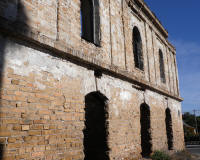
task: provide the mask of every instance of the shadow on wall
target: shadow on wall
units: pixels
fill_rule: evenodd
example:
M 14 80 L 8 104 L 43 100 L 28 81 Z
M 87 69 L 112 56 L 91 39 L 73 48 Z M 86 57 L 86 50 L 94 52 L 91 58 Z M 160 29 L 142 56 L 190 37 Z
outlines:
M 85 160 L 109 160 L 109 155 L 108 136 L 108 120 L 107 122 L 108 116 L 108 108 L 107 103 L 108 99 L 103 95 L 99 92 L 92 92 L 85 96 L 85 129 L 83 130 L 84 136 L 84 148 Z
M 25 9 L 24 6 L 20 0 L 10 0 L 12 1 L 5 0 L 1 0 L 0 3 L 0 92 L 0 113 L 4 113 L 3 108 L 5 107 L 9 107 L 10 103 L 9 101 L 3 99 L 2 96 L 6 94 L 5 89 L 3 84 L 4 82 L 4 73 L 7 48 L 8 44 L 11 46 L 13 45 L 9 39 L 9 38 L 12 34 L 21 33 L 25 36 L 29 30 L 27 25 L 28 19 L 26 15 Z M 7 143 L 7 137 L 2 133 L 6 132 L 5 128 L 2 127 L 0 130 L 0 160 L 2 160 L 8 155 L 4 155 Z M 2 121 L 4 117 L 0 117 L 0 125 L 3 126 Z

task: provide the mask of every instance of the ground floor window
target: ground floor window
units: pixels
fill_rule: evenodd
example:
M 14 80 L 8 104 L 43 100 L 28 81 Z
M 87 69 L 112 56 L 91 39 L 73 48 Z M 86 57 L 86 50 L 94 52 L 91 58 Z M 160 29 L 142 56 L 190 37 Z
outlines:
M 171 150 L 173 149 L 173 136 L 172 123 L 171 112 L 169 108 L 167 108 L 165 112 L 166 116 L 165 120 L 166 126 L 167 139 L 168 145 L 168 149 Z
M 151 137 L 150 124 L 150 107 L 145 103 L 143 103 L 140 107 L 140 115 L 141 131 L 141 143 L 142 153 L 141 153 L 143 157 L 149 157 L 152 151 Z
M 108 144 L 108 120 L 107 122 L 108 116 L 108 108 L 107 103 L 108 99 L 102 94 L 99 92 L 92 92 L 85 96 L 85 129 L 83 130 L 84 136 L 84 148 L 85 160 L 109 160 L 109 156 L 108 153 L 109 149 Z

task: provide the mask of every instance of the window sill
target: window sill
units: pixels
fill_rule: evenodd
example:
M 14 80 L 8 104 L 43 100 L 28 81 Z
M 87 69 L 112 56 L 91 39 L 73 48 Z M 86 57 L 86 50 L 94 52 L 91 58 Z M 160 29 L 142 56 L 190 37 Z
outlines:
M 136 67 L 135 68 L 136 71 L 141 73 L 144 74 L 145 72 L 145 71 Z
M 101 45 L 98 45 L 96 44 L 92 41 L 86 39 L 82 37 L 81 38 L 81 42 L 84 42 L 85 43 L 94 45 L 96 47 L 101 48 Z

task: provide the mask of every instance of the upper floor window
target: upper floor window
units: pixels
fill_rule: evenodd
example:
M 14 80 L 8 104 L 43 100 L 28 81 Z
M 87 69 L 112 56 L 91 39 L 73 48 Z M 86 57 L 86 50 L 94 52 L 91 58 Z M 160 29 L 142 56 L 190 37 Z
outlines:
M 160 75 L 161 81 L 162 83 L 166 83 L 165 72 L 164 65 L 163 54 L 160 48 L 159 50 L 159 56 L 160 70 Z
M 100 23 L 99 8 L 99 4 L 98 0 L 81 0 L 81 37 L 86 40 L 93 43 L 98 46 L 100 46 Z
M 135 67 L 140 69 L 143 70 L 144 70 L 143 58 L 142 47 L 142 42 L 141 38 L 140 33 L 137 27 L 134 27 L 133 30 L 133 42 L 132 40 L 133 44 L 133 49 L 134 55 Z

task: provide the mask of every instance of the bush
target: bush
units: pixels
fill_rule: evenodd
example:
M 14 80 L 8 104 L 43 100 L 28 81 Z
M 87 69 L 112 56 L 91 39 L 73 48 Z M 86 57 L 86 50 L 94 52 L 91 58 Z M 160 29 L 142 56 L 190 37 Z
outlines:
M 152 157 L 151 155 L 152 160 L 170 160 L 170 156 L 167 154 L 161 151 L 155 151 L 152 155 Z

